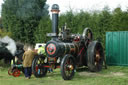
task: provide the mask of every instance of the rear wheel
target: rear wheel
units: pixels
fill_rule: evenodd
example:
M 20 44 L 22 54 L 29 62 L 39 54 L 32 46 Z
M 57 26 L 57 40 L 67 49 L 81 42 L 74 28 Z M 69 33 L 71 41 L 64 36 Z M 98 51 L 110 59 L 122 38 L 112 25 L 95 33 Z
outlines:
M 35 56 L 35 57 L 32 63 L 32 70 L 35 77 L 39 78 L 45 76 L 47 72 L 47 68 L 43 67 L 44 63 L 44 58 L 46 57 L 39 56 Z
M 90 28 L 85 28 L 82 35 L 84 40 L 85 46 L 88 46 L 88 44 L 91 40 L 92 42 L 93 37 L 92 32 Z
M 101 43 L 98 42 L 98 41 L 94 41 L 90 43 L 87 50 L 88 55 L 87 53 L 88 57 L 88 66 L 89 70 L 93 72 L 100 71 L 102 70 L 103 63 L 104 57 L 103 47 L 102 47 Z
M 75 73 L 75 61 L 72 55 L 67 54 L 67 56 L 66 54 L 62 60 L 61 65 L 61 74 L 63 79 L 66 80 L 71 80 L 73 77 Z

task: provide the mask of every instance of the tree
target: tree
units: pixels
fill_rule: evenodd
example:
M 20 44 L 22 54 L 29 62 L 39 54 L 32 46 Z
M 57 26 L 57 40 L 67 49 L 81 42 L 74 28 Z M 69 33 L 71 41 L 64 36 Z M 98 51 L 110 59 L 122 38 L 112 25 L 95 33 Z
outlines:
M 50 7 L 46 4 L 46 0 L 5 0 L 3 5 L 2 6 L 2 17 L 4 29 L 5 29 L 13 34 L 12 35 L 12 36 L 15 40 L 25 42 L 23 43 L 28 43 L 33 44 L 35 40 L 35 36 L 33 35 L 36 33 L 34 33 L 38 27 L 39 24 L 41 19 L 43 18 L 41 17 L 49 17 L 48 12 L 48 7 Z M 46 21 L 42 22 L 45 23 L 45 22 Z
M 0 29 L 2 29 L 2 20 L 0 16 Z
M 36 30 L 34 36 L 35 34 L 35 42 L 39 42 L 38 43 L 40 42 L 45 43 L 51 38 L 49 37 L 47 37 L 47 33 L 51 33 L 52 28 L 51 23 L 51 21 L 49 17 L 44 17 L 46 18 L 42 18 L 39 23 L 38 28 Z M 45 20 L 45 24 L 44 22 Z
M 126 11 L 122 11 L 120 7 L 116 7 L 118 8 L 114 9 L 113 14 L 113 25 L 112 25 L 114 29 L 115 27 L 115 31 L 116 29 L 122 31 L 123 31 L 127 30 L 128 32 L 128 23 L 127 25 L 128 21 L 128 12 Z

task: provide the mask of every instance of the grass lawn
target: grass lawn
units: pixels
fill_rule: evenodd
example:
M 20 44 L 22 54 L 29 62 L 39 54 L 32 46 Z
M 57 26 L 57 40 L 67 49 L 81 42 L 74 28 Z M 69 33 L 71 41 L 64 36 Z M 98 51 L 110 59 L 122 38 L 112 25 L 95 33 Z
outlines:
M 62 79 L 60 72 L 60 69 L 55 69 L 53 73 L 47 73 L 47 75 L 45 77 L 41 78 L 35 78 L 32 74 L 32 78 L 28 80 L 26 80 L 23 74 L 23 73 L 18 77 L 9 76 L 8 73 L 8 68 L 6 68 L 0 67 L 0 85 L 128 85 L 128 67 L 116 66 L 109 66 L 108 69 L 103 69 L 101 72 L 93 73 L 90 72 L 86 69 L 77 70 L 77 71 L 73 79 L 71 80 L 66 81 Z

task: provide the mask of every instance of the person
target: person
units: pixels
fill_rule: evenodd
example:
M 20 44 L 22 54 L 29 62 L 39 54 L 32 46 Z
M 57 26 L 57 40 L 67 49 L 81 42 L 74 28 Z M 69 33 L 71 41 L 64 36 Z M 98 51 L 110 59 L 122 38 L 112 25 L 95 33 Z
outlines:
M 46 55 L 45 50 L 45 46 L 39 45 L 39 47 L 37 53 L 40 54 Z
M 39 47 L 37 53 L 40 55 L 44 54 L 42 55 L 46 56 L 45 50 L 45 46 L 39 45 Z M 53 70 L 50 66 L 50 68 L 48 68 L 49 73 L 54 71 Z
M 17 64 L 18 59 L 17 55 L 16 57 L 15 55 L 14 59 L 11 60 L 11 66 L 13 66 L 16 62 Z
M 15 66 L 18 61 L 18 57 L 16 56 L 15 55 L 14 59 L 11 60 L 11 72 L 13 72 L 13 71 L 16 67 Z
M 24 49 L 25 51 L 22 58 L 23 60 L 24 73 L 26 78 L 26 79 L 30 79 L 32 73 L 32 69 L 31 68 L 33 59 L 36 54 L 33 50 L 34 49 L 30 47 L 29 46 L 27 50 L 27 48 Z

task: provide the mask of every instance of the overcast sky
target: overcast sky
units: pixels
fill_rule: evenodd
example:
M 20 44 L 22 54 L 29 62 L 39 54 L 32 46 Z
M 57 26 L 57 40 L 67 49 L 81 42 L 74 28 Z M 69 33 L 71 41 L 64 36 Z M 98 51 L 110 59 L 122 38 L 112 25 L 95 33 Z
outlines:
M 101 10 L 105 7 L 103 6 L 109 6 L 111 10 L 112 10 L 117 7 L 120 6 L 121 6 L 122 10 L 126 10 L 126 9 L 128 6 L 128 0 L 47 0 L 47 2 L 50 6 L 51 9 L 51 5 L 56 3 L 59 4 L 61 12 L 66 12 L 64 11 L 69 10 L 69 8 L 73 9 L 74 11 L 78 11 L 82 9 L 85 10 L 89 11 L 92 10 Z
M 121 6 L 122 10 L 126 10 L 126 7 L 128 10 L 128 0 L 47 0 L 47 4 L 49 4 L 50 8 L 48 9 L 51 9 L 52 4 L 58 4 L 60 8 L 61 13 L 62 13 L 70 9 L 70 8 L 74 10 L 72 11 L 78 11 L 82 9 L 86 11 L 97 10 L 101 10 L 105 7 L 103 6 L 109 6 L 111 10 L 112 10 L 117 7 L 120 6 Z M 1 11 L 1 5 L 3 2 L 3 0 L 0 0 L 0 13 Z
M 4 0 L 0 0 L 0 17 L 1 15 L 1 9 L 3 1 Z

